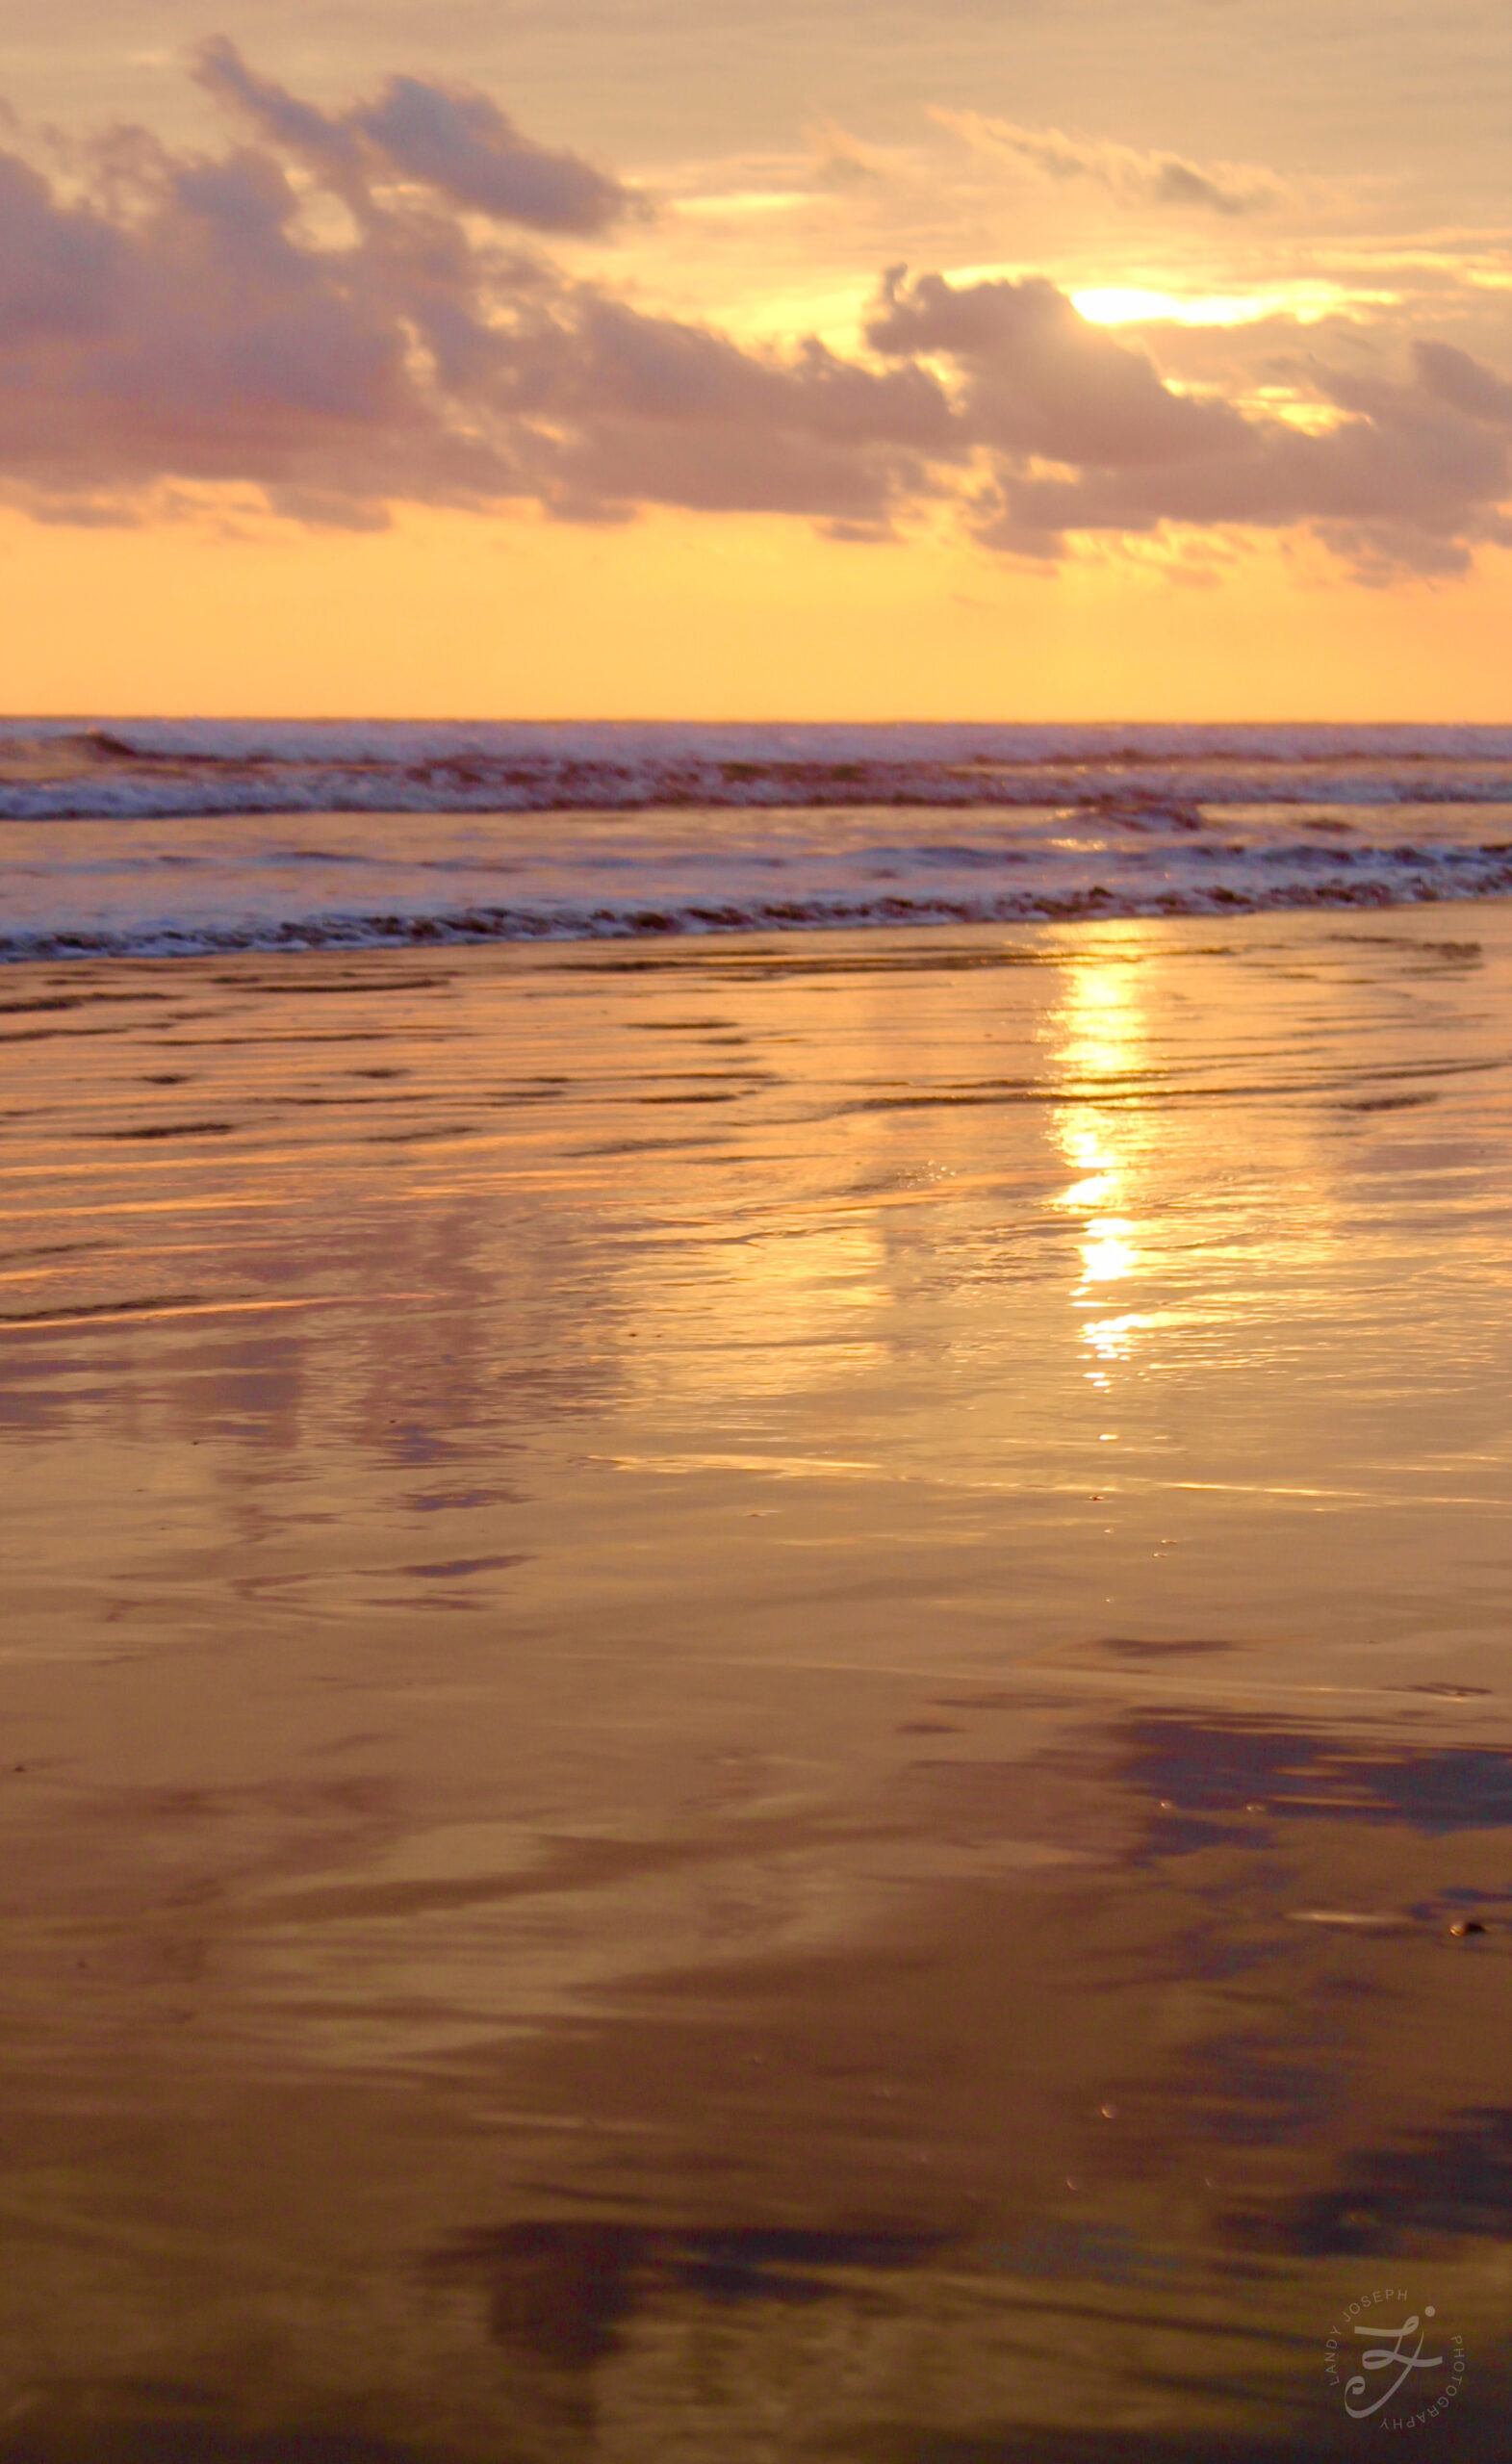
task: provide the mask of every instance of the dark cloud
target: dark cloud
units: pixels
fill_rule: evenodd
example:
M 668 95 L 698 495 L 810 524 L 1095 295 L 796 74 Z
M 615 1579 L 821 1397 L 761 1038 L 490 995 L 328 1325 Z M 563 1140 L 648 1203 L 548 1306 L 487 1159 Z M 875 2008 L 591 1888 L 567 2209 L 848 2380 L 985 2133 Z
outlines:
M 1495 426 L 1512 426 L 1512 385 L 1499 378 L 1462 350 L 1444 344 L 1421 340 L 1414 344 L 1413 354 L 1421 385 L 1429 395 L 1474 420 Z
M 997 456 L 992 482 L 976 500 L 975 526 L 987 544 L 1039 559 L 1058 557 L 1070 534 L 1148 534 L 1166 526 L 1280 528 L 1312 525 L 1370 579 L 1391 567 L 1439 575 L 1465 569 L 1474 543 L 1505 537 L 1501 507 L 1512 489 L 1512 455 L 1503 435 L 1512 390 L 1462 351 L 1419 343 L 1409 384 L 1312 366 L 1311 392 L 1333 416 L 1320 431 L 1172 391 L 1142 351 L 1086 322 L 1053 286 L 1035 280 L 953 286 L 931 274 L 909 286 L 891 273 L 866 338 L 883 354 L 950 353 L 966 377 L 957 415 Z
M 374 100 L 330 115 L 258 78 L 223 41 L 201 51 L 200 73 L 248 134 L 220 155 L 172 153 L 141 130 L 115 130 L 80 157 L 66 194 L 15 153 L 0 153 L 0 487 L 40 519 L 100 524 L 230 482 L 293 521 L 372 528 L 402 501 L 488 509 L 530 502 L 566 521 L 625 521 L 645 505 L 800 515 L 836 541 L 874 542 L 933 503 L 948 502 L 986 546 L 1050 565 L 1076 535 L 1313 526 L 1365 576 L 1460 570 L 1479 541 L 1507 538 L 1512 385 L 1460 349 L 1419 340 L 1406 377 L 1298 359 L 1288 381 L 1312 395 L 1316 432 L 1229 399 L 1221 384 L 1182 391 L 1139 345 L 1089 322 L 1051 282 L 884 278 L 857 357 L 809 339 L 783 352 L 748 348 L 707 326 L 656 315 L 541 253 L 532 232 L 600 233 L 635 210 L 628 191 L 577 158 L 533 146 L 485 96 L 395 78 Z
M 782 512 L 877 526 L 935 486 L 931 466 L 967 453 L 940 380 L 912 365 L 883 370 L 842 360 L 812 340 L 786 356 L 745 350 L 713 330 L 644 313 L 539 255 L 475 237 L 461 210 L 580 228 L 626 210 L 626 192 L 588 167 L 528 146 L 487 100 L 393 80 L 376 103 L 329 116 L 253 76 L 228 44 L 200 53 L 206 82 L 253 127 L 258 141 L 217 157 L 171 155 L 141 132 L 118 132 L 94 150 L 95 194 L 66 204 L 21 160 L 0 155 L 0 471 L 14 496 L 54 519 L 100 520 L 104 502 L 163 482 L 248 482 L 290 518 L 369 527 L 399 500 L 478 507 L 531 500 L 567 518 L 616 519 L 642 503 Z M 340 243 L 317 236 L 320 200 L 346 208 L 351 234 Z
M 27 346 L 48 336 L 87 333 L 97 328 L 106 310 L 122 258 L 117 235 L 87 213 L 58 211 L 46 181 L 16 157 L 0 155 L 0 332 L 9 346 Z
M 550 233 L 594 235 L 645 209 L 635 194 L 573 153 L 550 151 L 523 136 L 489 96 L 474 90 L 446 88 L 405 76 L 392 77 L 375 99 L 332 117 L 293 97 L 281 87 L 254 76 L 232 42 L 218 36 L 203 42 L 196 55 L 195 73 L 206 90 L 247 120 L 260 136 L 299 155 L 346 192 L 365 193 L 368 179 L 393 177 L 421 184 L 454 206 Z
M 906 287 L 901 269 L 885 275 L 878 310 L 865 328 L 872 349 L 892 358 L 947 355 L 959 364 L 967 381 L 961 413 L 976 440 L 1012 454 L 1098 467 L 1183 463 L 1237 448 L 1248 432 L 1241 415 L 1221 401 L 1197 401 L 1164 385 L 1149 358 L 1081 317 L 1065 295 L 1045 279 L 1001 280 L 958 287 L 932 273 Z
M 1243 422 L 1233 443 L 1216 453 L 1139 466 L 1082 468 L 1066 478 L 1003 475 L 981 533 L 991 545 L 1053 554 L 1067 533 L 1151 533 L 1166 525 L 1281 529 L 1309 524 L 1372 578 L 1388 565 L 1431 574 L 1464 570 L 1474 543 L 1499 535 L 1496 507 L 1512 489 L 1512 470 L 1505 445 L 1414 389 L 1403 387 L 1372 416 L 1351 416 L 1320 434 L 1276 420 Z

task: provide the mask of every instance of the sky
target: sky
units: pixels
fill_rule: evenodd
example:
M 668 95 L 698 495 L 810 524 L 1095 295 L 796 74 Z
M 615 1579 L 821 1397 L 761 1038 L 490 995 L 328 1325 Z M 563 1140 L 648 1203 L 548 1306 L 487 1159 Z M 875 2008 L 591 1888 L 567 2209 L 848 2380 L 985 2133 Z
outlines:
M 1512 15 L 1496 0 L 395 0 L 361 8 L 216 0 L 4 0 L 0 8 L 0 586 L 8 609 L 5 705 L 13 711 L 839 718 L 1512 718 Z

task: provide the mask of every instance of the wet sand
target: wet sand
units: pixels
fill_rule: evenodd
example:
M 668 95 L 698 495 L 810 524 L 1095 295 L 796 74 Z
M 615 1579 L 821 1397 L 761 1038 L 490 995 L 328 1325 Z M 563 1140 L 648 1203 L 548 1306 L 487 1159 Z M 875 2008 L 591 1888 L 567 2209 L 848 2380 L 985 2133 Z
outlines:
M 1446 2354 L 1386 2416 L 1461 2389 L 1412 2451 L 1499 2459 L 1512 2417 L 1512 1708 L 1506 1674 L 1512 1441 L 1512 909 L 601 946 L 11 967 L 0 987 L 0 1489 L 9 1572 L 1 1665 L 1 2457 L 533 2464 L 1094 2464 L 1353 2454 L 1382 2420 L 1352 2421 L 1326 2343 L 1356 2299 L 1434 2310 Z

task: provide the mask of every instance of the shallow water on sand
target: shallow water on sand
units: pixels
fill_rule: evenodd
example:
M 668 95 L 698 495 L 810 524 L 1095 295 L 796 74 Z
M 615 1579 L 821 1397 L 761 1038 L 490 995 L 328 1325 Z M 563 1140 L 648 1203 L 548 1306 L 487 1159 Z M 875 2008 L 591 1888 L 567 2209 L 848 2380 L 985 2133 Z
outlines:
M 1500 904 L 1344 928 L 1328 914 L 587 947 L 15 966 L 0 989 L 0 1493 L 10 1567 L 0 1665 L 4 2085 L 0 2090 L 0 2457 L 467 2459 L 467 2464 L 1010 2464 L 1345 2454 L 1423 2411 L 1414 2453 L 1501 2458 L 1512 2399 L 1512 1707 L 1508 1687 L 1512 910 Z M 1396 2371 L 1348 2374 L 1411 2314 L 1422 2367 L 1372 2415 Z

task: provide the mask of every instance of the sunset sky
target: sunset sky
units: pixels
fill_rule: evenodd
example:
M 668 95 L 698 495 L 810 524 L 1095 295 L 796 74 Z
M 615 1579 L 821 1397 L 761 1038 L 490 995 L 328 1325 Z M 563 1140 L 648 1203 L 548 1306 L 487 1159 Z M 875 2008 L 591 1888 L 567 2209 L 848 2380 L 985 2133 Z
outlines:
M 208 19 L 187 0 L 71 0 L 65 16 L 10 0 L 0 19 L 0 561 L 8 710 L 800 717 L 1512 718 L 1512 24 L 1499 0 L 391 0 L 359 9 L 239 0 Z

